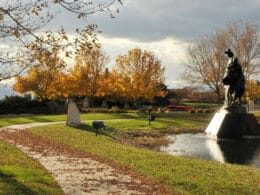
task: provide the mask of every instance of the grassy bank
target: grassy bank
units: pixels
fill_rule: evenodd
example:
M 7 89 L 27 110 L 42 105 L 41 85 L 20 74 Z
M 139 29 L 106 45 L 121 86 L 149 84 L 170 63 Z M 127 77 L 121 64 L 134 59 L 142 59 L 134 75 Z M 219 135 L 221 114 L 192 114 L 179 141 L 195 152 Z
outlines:
M 212 113 L 197 113 L 193 114 L 186 112 L 176 112 L 172 113 L 155 113 L 156 119 L 152 124 L 151 129 L 159 128 L 164 127 L 170 126 L 168 127 L 177 126 L 194 126 L 207 125 L 213 115 Z M 36 122 L 49 122 L 66 121 L 66 115 L 51 115 L 19 116 L 12 116 L 14 117 L 2 116 L 0 114 L 0 127 L 17 124 L 31 123 Z M 149 129 L 147 119 L 147 115 L 143 113 L 91 113 L 87 114 L 81 114 L 81 121 L 94 120 L 104 120 L 125 119 L 129 119 L 142 120 L 147 122 L 143 124 L 143 129 Z M 257 117 L 258 121 L 260 121 L 260 112 L 258 112 L 253 114 Z M 122 128 L 127 129 L 127 126 Z M 113 126 L 112 122 L 109 124 Z M 136 127 L 140 128 L 140 125 Z
M 170 141 L 163 135 L 168 134 L 172 134 L 188 132 L 192 133 L 199 132 L 203 131 L 206 125 L 210 119 L 212 114 L 208 114 L 200 113 L 192 114 L 184 112 L 177 112 L 173 113 L 155 113 L 156 120 L 149 125 L 147 114 L 143 113 L 97 113 L 81 114 L 81 120 L 87 125 L 92 126 L 92 120 L 103 120 L 105 124 L 111 131 L 115 139 L 121 142 L 128 143 L 132 145 L 148 148 L 153 148 L 159 145 L 167 144 Z M 0 118 L 0 127 L 16 124 L 30 123 L 37 122 L 45 122 L 66 121 L 66 115 L 49 115 L 47 116 L 28 116 L 20 117 Z M 204 128 L 196 128 L 204 126 Z
M 144 115 L 135 118 L 125 119 L 111 119 L 103 120 L 109 131 L 105 133 L 107 133 L 119 142 L 135 146 L 151 149 L 155 149 L 161 145 L 167 145 L 170 140 L 164 135 L 168 134 L 189 133 L 193 133 L 204 132 L 206 123 L 209 121 L 209 115 L 203 114 L 176 113 L 168 113 L 166 114 L 156 114 L 156 120 L 149 125 L 149 123 L 146 116 Z M 90 120 L 83 123 L 87 126 L 84 127 L 88 130 L 92 129 L 94 131 L 91 127 L 93 122 Z
M 16 148 L 0 140 L 0 152 L 1 156 L 0 161 L 0 194 L 26 194 L 24 195 L 31 194 L 29 195 L 38 194 L 63 194 L 63 193 L 58 185 L 47 171 L 35 161 L 31 159 Z
M 192 122 L 204 123 L 209 120 L 208 119 L 210 115 L 206 114 L 192 114 L 186 113 L 180 112 L 182 113 L 165 113 L 155 114 L 156 118 L 156 122 L 158 118 L 160 122 L 161 120 L 162 125 L 175 125 L 179 126 L 184 124 L 185 125 L 184 123 L 189 126 L 193 125 Z M 65 115 L 47 115 L 39 116 L 41 115 L 37 115 L 35 116 L 26 116 L 6 117 L 0 116 L 0 127 L 17 124 L 31 123 L 36 122 L 48 122 L 65 121 L 67 116 Z M 81 119 L 82 121 L 91 120 L 102 120 L 125 119 L 131 119 L 142 120 L 146 121 L 145 126 L 149 125 L 148 124 L 147 117 L 146 114 L 142 113 L 91 113 L 87 114 L 81 114 Z M 153 124 L 159 124 L 158 122 L 152 123 Z M 152 126 L 152 127 L 156 127 L 157 126 Z
M 8 126 L 10 125 L 23 124 L 27 123 L 44 122 L 48 122 L 61 121 L 65 121 L 66 119 L 66 115 L 45 115 L 41 116 L 35 115 L 37 116 L 20 116 L 10 117 L 6 116 L 2 117 L 0 115 L 0 127 Z
M 96 137 L 92 128 L 87 125 L 76 128 L 67 127 L 63 125 L 52 125 L 33 128 L 31 131 L 35 134 L 62 143 L 66 144 L 79 149 L 82 151 L 91 153 L 112 160 L 129 167 L 150 178 L 152 178 L 159 182 L 163 183 L 175 192 L 183 192 L 187 194 L 201 193 L 202 194 L 210 193 L 227 194 L 260 194 L 260 186 L 256 184 L 260 183 L 260 171 L 250 167 L 224 164 L 213 162 L 172 156 L 148 150 L 135 148 L 130 146 L 117 143 L 108 135 L 104 134 Z
M 121 134 L 133 137 L 148 138 L 146 137 L 152 134 L 157 138 L 159 133 L 179 133 L 184 131 L 188 132 L 193 129 L 197 130 L 201 127 L 207 125 L 213 114 L 198 113 L 194 114 L 183 113 L 166 113 L 156 114 L 156 120 L 152 122 L 151 126 L 148 125 L 147 116 L 144 114 L 131 113 L 111 114 L 84 114 L 80 117 L 85 124 L 77 128 L 67 127 L 61 124 L 48 126 L 36 127 L 31 130 L 34 134 L 45 137 L 54 141 L 66 144 L 79 149 L 82 151 L 91 153 L 111 160 L 133 169 L 146 176 L 166 185 L 174 192 L 183 192 L 186 194 L 194 194 L 198 193 L 203 194 L 260 194 L 260 188 L 259 184 L 260 182 L 260 171 L 250 167 L 225 164 L 214 162 L 172 156 L 144 149 L 142 149 L 119 143 L 115 141 L 115 135 Z M 28 122 L 39 122 L 62 121 L 66 120 L 66 115 L 52 116 L 35 116 L 19 118 L 0 119 L 0 126 L 4 126 L 7 124 L 14 124 Z M 101 135 L 95 137 L 95 131 L 91 126 L 92 120 L 103 120 L 111 131 L 101 131 Z M 17 161 L 19 166 L 22 161 Z M 8 153 L 12 154 L 13 150 Z M 259 117 L 259 112 L 256 116 Z
M 27 116 L 29 115 L 21 116 L 1 116 L 0 114 L 0 127 L 8 126 L 9 125 L 22 124 L 26 123 L 43 122 L 49 122 L 66 121 L 67 115 L 39 115 Z M 126 119 L 137 118 L 142 117 L 142 114 L 128 113 L 116 113 L 106 114 L 93 113 L 89 114 L 81 114 L 81 120 L 95 120 L 100 119 L 98 120 L 118 119 Z

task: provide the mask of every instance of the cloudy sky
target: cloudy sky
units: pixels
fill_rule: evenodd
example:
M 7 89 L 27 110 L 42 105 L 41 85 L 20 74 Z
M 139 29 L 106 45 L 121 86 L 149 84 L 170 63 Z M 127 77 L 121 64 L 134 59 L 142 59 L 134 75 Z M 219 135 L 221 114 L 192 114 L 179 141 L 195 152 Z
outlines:
M 221 0 L 156 0 L 125 0 L 122 7 L 119 3 L 114 5 L 120 8 L 120 14 L 115 14 L 116 18 L 112 19 L 105 13 L 92 15 L 88 17 L 88 23 L 96 23 L 103 32 L 100 37 L 104 49 L 110 56 L 112 65 L 115 57 L 119 54 L 126 54 L 128 50 L 137 47 L 151 51 L 161 60 L 162 65 L 166 67 L 166 83 L 171 87 L 176 87 L 180 84 L 185 58 L 185 53 L 187 46 L 191 44 L 197 37 L 204 33 L 210 33 L 216 30 L 224 28 L 229 23 L 241 20 L 249 22 L 258 25 L 260 20 L 260 0 L 231 0 L 227 1 Z M 71 28 L 71 23 L 67 23 L 66 30 Z M 62 23 L 63 16 L 57 19 Z M 73 25 L 79 25 L 75 23 Z
M 113 8 L 120 8 L 119 14 L 114 14 L 116 18 L 110 18 L 109 12 L 99 13 L 88 16 L 87 21 L 83 20 L 79 20 L 71 14 L 66 13 L 62 11 L 46 28 L 56 29 L 62 26 L 69 32 L 73 33 L 75 28 L 79 26 L 85 26 L 91 23 L 96 23 L 102 32 L 99 37 L 105 51 L 110 57 L 110 62 L 109 67 L 113 66 L 115 57 L 121 54 L 126 54 L 128 50 L 137 47 L 154 52 L 156 56 L 166 68 L 166 84 L 170 87 L 181 87 L 181 75 L 183 71 L 183 63 L 185 60 L 185 53 L 187 46 L 191 44 L 199 36 L 204 33 L 210 33 L 223 28 L 229 23 L 241 20 L 255 24 L 259 27 L 260 17 L 260 0 L 231 0 L 227 1 L 221 0 L 138 0 L 123 0 L 122 6 L 118 3 L 114 4 Z

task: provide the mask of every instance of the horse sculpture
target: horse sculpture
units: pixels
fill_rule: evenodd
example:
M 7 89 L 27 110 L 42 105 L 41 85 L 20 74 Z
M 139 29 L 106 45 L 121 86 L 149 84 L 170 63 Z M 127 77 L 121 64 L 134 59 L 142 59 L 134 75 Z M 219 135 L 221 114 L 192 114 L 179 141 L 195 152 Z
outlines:
M 241 104 L 241 98 L 245 91 L 245 79 L 242 70 L 242 68 L 238 60 L 230 49 L 228 49 L 225 53 L 229 58 L 228 66 L 223 79 L 222 81 L 225 86 L 226 89 L 225 94 L 225 105 Z

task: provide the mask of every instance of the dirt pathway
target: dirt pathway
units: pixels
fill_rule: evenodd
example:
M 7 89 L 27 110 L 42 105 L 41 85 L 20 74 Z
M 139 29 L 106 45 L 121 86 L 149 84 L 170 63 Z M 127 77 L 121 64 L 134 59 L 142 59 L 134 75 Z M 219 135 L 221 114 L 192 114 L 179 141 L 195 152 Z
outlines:
M 54 142 L 44 138 L 32 134 L 26 129 L 22 129 L 38 125 L 32 125 L 32 124 L 28 126 L 24 125 L 18 126 L 14 129 L 10 128 L 1 128 L 0 137 L 6 141 L 17 146 L 21 150 L 29 156 L 37 160 L 50 172 L 57 181 L 65 193 L 66 194 L 80 195 L 89 194 L 93 194 L 97 195 L 108 194 L 170 194 L 163 186 L 159 185 L 148 179 L 128 169 L 108 160 L 84 152 L 84 153 L 77 150 L 66 145 Z
M 60 124 L 64 123 L 65 125 L 65 122 L 63 121 L 59 122 L 43 122 L 33 123 L 21 124 L 8 126 L 4 127 L 0 127 L 0 131 L 7 130 L 23 130 L 28 129 L 34 127 L 47 125 L 54 124 Z

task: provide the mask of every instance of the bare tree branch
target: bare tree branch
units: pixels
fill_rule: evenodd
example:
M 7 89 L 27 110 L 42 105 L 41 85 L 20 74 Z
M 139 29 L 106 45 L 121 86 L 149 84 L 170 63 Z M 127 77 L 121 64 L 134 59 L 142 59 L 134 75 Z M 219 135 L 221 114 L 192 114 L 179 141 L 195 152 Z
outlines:
M 16 76 L 26 69 L 31 64 L 26 64 L 20 65 L 18 56 L 14 54 L 19 48 L 23 47 L 24 51 L 28 45 L 32 41 L 43 41 L 43 45 L 46 44 L 53 44 L 50 42 L 44 42 L 44 40 L 40 40 L 40 34 L 35 32 L 40 29 L 53 19 L 58 13 L 53 7 L 59 8 L 75 14 L 80 18 L 84 18 L 91 14 L 98 12 L 105 11 L 111 13 L 115 10 L 109 9 L 117 0 L 102 0 L 98 1 L 84 0 L 1 0 L 0 4 L 0 51 L 1 55 L 0 62 L 0 81 L 12 77 Z M 12 54 L 7 54 L 11 51 L 5 51 L 1 47 L 5 45 L 11 45 L 13 48 Z M 123 2 L 117 1 L 121 4 Z
M 229 24 L 226 29 L 216 31 L 215 33 L 211 34 L 202 35 L 193 45 L 188 48 L 187 55 L 186 72 L 190 74 L 186 74 L 185 79 L 189 81 L 194 84 L 203 84 L 208 86 L 218 97 L 220 100 L 222 97 L 222 87 L 223 89 L 222 81 L 226 66 L 226 60 L 223 52 L 228 48 L 232 48 L 235 53 L 240 61 L 246 78 L 248 81 L 252 75 L 259 73 L 258 64 L 253 62 L 260 54 L 260 50 L 259 39 L 256 26 L 249 23 L 245 23 L 241 21 L 233 23 Z

